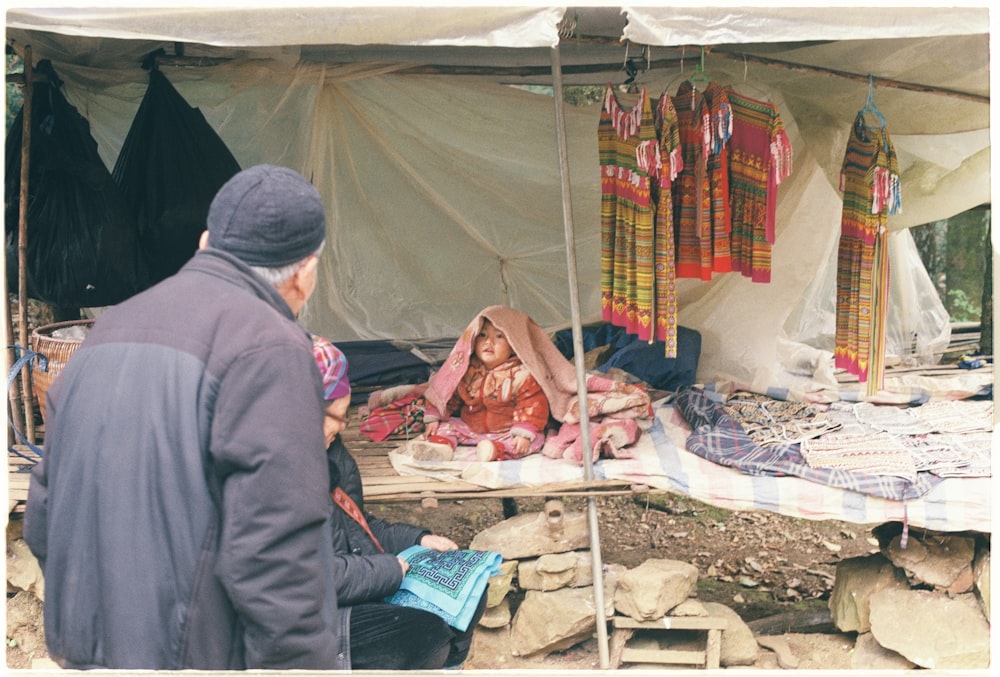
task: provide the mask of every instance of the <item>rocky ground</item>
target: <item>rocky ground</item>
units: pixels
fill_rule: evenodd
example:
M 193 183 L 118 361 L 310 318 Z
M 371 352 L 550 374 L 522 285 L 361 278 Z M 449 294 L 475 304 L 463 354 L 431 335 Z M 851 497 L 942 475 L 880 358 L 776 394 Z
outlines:
M 763 512 L 728 512 L 681 496 L 653 495 L 604 497 L 596 499 L 603 562 L 634 567 L 651 558 L 676 559 L 694 564 L 700 572 L 696 598 L 728 605 L 753 627 L 784 638 L 800 669 L 849 669 L 855 636 L 835 633 L 827 614 L 827 600 L 834 581 L 835 564 L 840 560 L 879 551 L 869 527 L 836 522 L 811 522 Z M 505 518 L 499 499 L 440 502 L 437 507 L 423 508 L 415 504 L 371 506 L 372 511 L 390 520 L 410 521 L 451 537 L 465 547 L 477 532 Z M 507 629 L 493 630 L 478 630 L 467 669 L 504 669 L 585 670 L 601 667 L 597 638 L 547 656 L 515 657 L 510 654 Z M 756 668 L 777 669 L 777 654 L 762 650 Z M 543 510 L 544 498 L 518 500 L 519 512 Z M 566 512 L 588 510 L 584 499 L 566 500 Z
M 760 512 L 730 512 L 674 495 L 641 495 L 596 498 L 603 562 L 634 567 L 651 558 L 675 559 L 692 563 L 700 570 L 696 598 L 728 605 L 753 627 L 772 625 L 769 634 L 782 634 L 801 669 L 849 669 L 854 636 L 834 633 L 824 617 L 837 561 L 879 550 L 867 526 L 826 521 L 813 522 Z M 464 548 L 475 534 L 505 518 L 499 498 L 440 502 L 435 508 L 407 503 L 368 506 L 372 512 L 391 520 L 418 524 L 451 537 Z M 515 658 L 510 653 L 505 630 L 479 630 L 467 669 L 592 669 L 601 666 L 597 638 L 544 657 Z M 44 665 L 45 654 L 40 607 L 32 595 L 7 594 L 7 667 L 13 669 Z M 544 499 L 518 499 L 519 512 L 542 510 Z M 776 668 L 776 654 L 762 650 L 757 668 Z M 587 511 L 585 499 L 566 499 L 566 512 Z

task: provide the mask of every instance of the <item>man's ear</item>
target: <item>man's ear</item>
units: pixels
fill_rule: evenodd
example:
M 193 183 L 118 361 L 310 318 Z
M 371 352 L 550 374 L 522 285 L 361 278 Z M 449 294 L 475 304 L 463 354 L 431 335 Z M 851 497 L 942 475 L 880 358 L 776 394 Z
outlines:
M 318 262 L 318 256 L 310 256 L 303 263 L 288 282 L 292 289 L 290 290 L 294 297 L 303 304 L 309 299 L 316 287 L 316 277 Z
M 209 233 L 207 229 L 202 232 L 199 240 L 199 244 L 198 249 L 205 249 L 208 247 Z
M 295 277 L 299 280 L 309 280 L 311 275 L 315 273 L 318 266 L 319 257 L 314 255 L 307 258 L 305 262 L 297 269 Z

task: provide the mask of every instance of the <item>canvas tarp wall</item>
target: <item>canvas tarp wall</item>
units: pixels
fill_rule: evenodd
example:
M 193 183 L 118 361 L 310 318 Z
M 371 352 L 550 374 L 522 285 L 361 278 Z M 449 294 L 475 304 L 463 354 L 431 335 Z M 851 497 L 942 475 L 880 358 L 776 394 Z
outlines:
M 545 326 L 564 326 L 570 318 L 555 122 L 551 99 L 505 86 L 512 82 L 551 82 L 550 74 L 477 76 L 413 74 L 413 64 L 548 64 L 562 9 L 486 11 L 482 8 L 448 8 L 449 23 L 438 33 L 421 8 L 315 8 L 309 12 L 250 9 L 231 15 L 212 10 L 9 11 L 8 38 L 32 46 L 35 59 L 50 58 L 64 83 L 67 97 L 88 120 L 109 167 L 113 164 L 147 83 L 138 62 L 156 48 L 186 41 L 186 56 L 204 55 L 208 67 L 163 67 L 163 72 L 191 105 L 199 107 L 244 168 L 260 161 L 288 165 L 312 178 L 330 210 L 330 236 L 321 266 L 321 285 L 302 318 L 308 326 L 337 340 L 455 337 L 482 306 L 499 302 L 522 308 Z M 837 179 L 850 123 L 868 95 L 867 82 L 740 59 L 741 54 L 939 87 L 989 97 L 988 13 L 984 7 L 943 12 L 894 8 L 866 9 L 864 25 L 835 9 L 758 8 L 738 11 L 711 8 L 602 10 L 596 20 L 620 19 L 615 31 L 682 61 L 639 76 L 653 96 L 675 87 L 699 58 L 698 46 L 710 46 L 705 66 L 712 78 L 775 100 L 793 141 L 795 170 L 780 189 L 773 283 L 756 285 L 734 274 L 681 284 L 681 323 L 703 333 L 699 378 L 806 389 L 833 385 L 822 348 L 833 345 L 832 283 L 841 206 Z M 918 334 L 925 354 L 947 340 L 946 318 L 925 274 L 921 274 L 905 227 L 952 215 L 989 201 L 989 103 L 940 93 L 876 87 L 875 100 L 886 117 L 903 166 L 903 213 L 890 219 L 894 235 L 894 271 L 912 273 L 893 280 L 892 326 L 901 338 Z M 586 319 L 599 318 L 599 192 L 595 106 L 565 108 L 581 305 Z M 615 64 L 603 72 L 567 75 L 566 82 L 621 82 L 624 47 L 613 40 L 597 47 L 568 38 L 560 46 L 562 62 Z M 585 34 L 595 8 L 569 11 Z

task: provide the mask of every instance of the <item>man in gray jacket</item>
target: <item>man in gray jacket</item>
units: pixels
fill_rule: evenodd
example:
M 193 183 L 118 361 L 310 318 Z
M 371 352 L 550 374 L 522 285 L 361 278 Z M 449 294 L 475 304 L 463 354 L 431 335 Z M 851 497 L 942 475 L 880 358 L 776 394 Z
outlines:
M 50 656 L 65 668 L 166 669 L 349 669 L 344 613 L 338 609 L 332 582 L 329 481 L 322 423 L 322 388 L 307 333 L 294 319 L 315 288 L 317 259 L 325 238 L 325 216 L 319 193 L 305 178 L 286 168 L 262 165 L 240 172 L 222 187 L 211 204 L 199 251 L 177 274 L 103 313 L 48 392 L 44 457 L 32 473 L 24 535 L 46 576 L 45 633 Z

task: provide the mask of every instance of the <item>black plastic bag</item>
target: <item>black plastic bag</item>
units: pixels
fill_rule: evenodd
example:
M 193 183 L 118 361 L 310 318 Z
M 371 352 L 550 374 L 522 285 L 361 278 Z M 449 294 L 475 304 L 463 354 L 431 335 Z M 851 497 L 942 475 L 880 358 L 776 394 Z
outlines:
M 147 254 L 153 276 L 157 281 L 175 273 L 196 251 L 200 235 L 205 230 L 208 208 L 218 189 L 240 170 L 237 161 L 198 109 L 190 107 L 162 73 L 154 67 L 150 70 L 150 82 L 124 143 L 112 174 L 118 184 L 137 223 L 141 245 Z
M 88 123 L 59 91 L 60 82 L 48 61 L 39 62 L 35 73 L 49 78 L 33 83 L 27 219 L 27 295 L 57 307 L 69 308 L 94 307 L 116 304 L 151 285 L 149 270 L 138 242 L 137 230 L 118 187 L 100 157 Z M 21 155 L 24 111 L 22 107 L 6 137 L 5 176 L 5 252 L 9 291 L 17 290 Z

